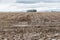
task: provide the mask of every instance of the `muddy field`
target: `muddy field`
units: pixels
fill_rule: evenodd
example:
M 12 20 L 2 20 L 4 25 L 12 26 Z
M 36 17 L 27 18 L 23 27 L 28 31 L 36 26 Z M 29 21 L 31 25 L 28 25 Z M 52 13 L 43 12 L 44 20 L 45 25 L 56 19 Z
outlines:
M 60 12 L 35 12 L 37 13 L 31 12 L 26 12 L 28 13 L 20 12 L 21 13 L 17 12 L 7 12 L 3 13 L 5 12 L 0 12 L 0 40 L 60 40 Z

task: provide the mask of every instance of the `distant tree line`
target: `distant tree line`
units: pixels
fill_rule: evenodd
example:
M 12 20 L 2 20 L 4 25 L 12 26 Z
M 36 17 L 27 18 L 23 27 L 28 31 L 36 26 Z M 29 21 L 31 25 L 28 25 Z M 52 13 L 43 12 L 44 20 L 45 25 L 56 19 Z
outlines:
M 27 10 L 27 12 L 37 12 L 37 10 L 33 9 L 31 10 Z

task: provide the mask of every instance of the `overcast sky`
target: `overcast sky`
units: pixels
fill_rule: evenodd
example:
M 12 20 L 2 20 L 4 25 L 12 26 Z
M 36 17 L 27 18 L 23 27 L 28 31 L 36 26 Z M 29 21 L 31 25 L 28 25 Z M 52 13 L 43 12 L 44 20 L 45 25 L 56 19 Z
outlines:
M 0 3 L 15 3 L 13 2 L 22 3 L 33 3 L 44 2 L 60 2 L 60 0 L 0 0 Z
M 26 10 L 31 9 L 37 9 L 39 11 L 48 11 L 55 10 L 60 11 L 60 0 L 0 0 L 0 11 L 19 11 L 23 10 L 21 11 L 28 9 Z
M 32 3 L 37 2 L 60 2 L 60 0 L 15 0 L 22 3 L 31 3 L 34 2 Z

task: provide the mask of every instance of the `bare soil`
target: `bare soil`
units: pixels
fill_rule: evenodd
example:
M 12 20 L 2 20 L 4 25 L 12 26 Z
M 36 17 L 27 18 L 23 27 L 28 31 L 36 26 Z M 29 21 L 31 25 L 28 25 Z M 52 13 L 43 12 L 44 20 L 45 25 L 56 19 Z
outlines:
M 0 12 L 0 40 L 60 40 L 60 12 L 25 12 L 27 13 L 23 12 Z

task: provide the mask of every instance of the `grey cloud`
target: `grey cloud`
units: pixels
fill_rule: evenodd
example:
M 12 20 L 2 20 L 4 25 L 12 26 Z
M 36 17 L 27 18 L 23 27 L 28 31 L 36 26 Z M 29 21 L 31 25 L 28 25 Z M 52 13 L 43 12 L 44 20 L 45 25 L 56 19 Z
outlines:
M 19 3 L 33 3 L 44 2 L 60 2 L 60 0 L 0 0 L 0 4 L 1 2 L 4 3 L 8 2 L 9 4 L 9 2 L 12 3 L 14 2 Z
M 15 2 L 20 3 L 36 3 L 42 1 L 40 0 L 18 0 Z
M 60 2 L 60 0 L 16 0 L 17 3 L 33 3 L 44 2 Z

